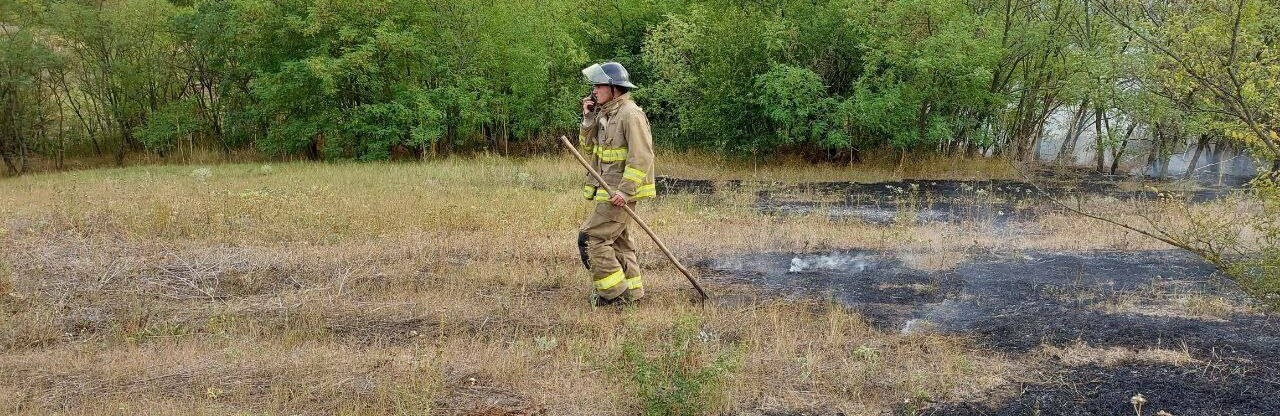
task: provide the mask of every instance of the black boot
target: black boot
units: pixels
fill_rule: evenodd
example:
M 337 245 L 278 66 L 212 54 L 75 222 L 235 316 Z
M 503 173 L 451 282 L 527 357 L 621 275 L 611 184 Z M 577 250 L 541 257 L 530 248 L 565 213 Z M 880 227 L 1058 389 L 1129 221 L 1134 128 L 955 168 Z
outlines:
M 588 270 L 590 270 L 589 260 L 587 248 L 587 243 L 588 235 L 584 232 L 579 231 L 577 243 L 581 260 L 584 266 Z
M 629 303 L 625 296 L 620 296 L 610 299 L 605 299 L 596 293 L 592 293 L 589 297 L 589 304 L 594 307 L 599 307 Z

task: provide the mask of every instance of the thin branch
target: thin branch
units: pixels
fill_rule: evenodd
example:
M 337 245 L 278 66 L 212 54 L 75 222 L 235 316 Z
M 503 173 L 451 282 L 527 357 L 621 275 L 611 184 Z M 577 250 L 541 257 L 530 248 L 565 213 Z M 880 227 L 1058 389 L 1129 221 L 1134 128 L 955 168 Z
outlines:
M 1226 267 L 1225 263 L 1218 254 L 1194 247 L 1187 243 L 1174 238 L 1164 231 L 1157 227 L 1153 227 L 1154 231 L 1145 230 L 1119 221 L 1086 211 L 1082 208 L 1074 208 L 1061 201 L 1045 190 L 1020 166 L 1012 161 L 1009 162 L 1012 166 L 1024 179 L 1028 184 L 1037 190 L 1037 192 L 1054 204 L 1072 213 L 1119 227 L 1188 251 L 1200 256 L 1220 267 Z M 1150 224 L 1150 218 L 1146 218 Z
M 1193 78 L 1202 85 L 1211 89 L 1216 97 L 1227 107 L 1234 107 L 1240 113 L 1239 117 L 1264 144 L 1273 155 L 1280 156 L 1280 146 L 1258 127 L 1257 122 L 1243 100 L 1241 84 L 1234 69 L 1234 65 L 1228 65 L 1226 72 L 1228 80 L 1232 83 L 1232 90 L 1208 79 L 1208 75 L 1198 71 L 1182 56 L 1166 48 L 1119 16 L 1103 1 L 1098 1 L 1099 8 L 1116 23 L 1142 40 L 1149 46 L 1175 62 L 1182 68 L 1185 73 Z M 1241 5 L 1236 9 L 1231 45 L 1232 50 L 1230 59 L 1234 60 L 1240 21 L 1242 18 L 1243 0 L 1239 0 Z

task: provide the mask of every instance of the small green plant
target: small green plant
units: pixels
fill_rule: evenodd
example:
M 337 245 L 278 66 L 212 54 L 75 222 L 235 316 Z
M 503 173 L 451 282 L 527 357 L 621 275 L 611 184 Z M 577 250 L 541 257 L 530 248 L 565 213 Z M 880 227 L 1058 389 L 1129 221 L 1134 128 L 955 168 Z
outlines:
M 553 350 L 560 344 L 557 338 L 553 336 L 539 336 L 534 338 L 535 345 L 540 352 L 547 352 Z
M 641 343 L 635 340 L 630 340 L 623 344 L 623 355 L 628 366 L 633 387 L 630 391 L 637 395 L 643 404 L 643 415 L 691 415 L 707 413 L 713 408 L 722 396 L 725 379 L 737 368 L 740 354 L 738 348 L 721 349 L 714 342 L 701 340 L 698 318 L 690 316 L 681 316 L 676 322 L 656 352 L 646 352 Z
M 151 341 L 184 337 L 192 335 L 192 330 L 180 324 L 174 323 L 159 323 L 149 325 L 133 331 L 125 330 L 124 334 L 124 338 L 128 343 L 136 345 Z
M 878 349 L 865 345 L 861 345 L 852 351 L 851 357 L 859 361 L 872 363 L 879 362 L 880 354 Z
M 927 208 L 918 184 L 913 183 L 906 187 L 889 186 L 894 195 L 891 198 L 895 204 L 897 213 L 892 220 L 895 225 L 909 226 L 921 219 L 920 215 L 921 211 Z

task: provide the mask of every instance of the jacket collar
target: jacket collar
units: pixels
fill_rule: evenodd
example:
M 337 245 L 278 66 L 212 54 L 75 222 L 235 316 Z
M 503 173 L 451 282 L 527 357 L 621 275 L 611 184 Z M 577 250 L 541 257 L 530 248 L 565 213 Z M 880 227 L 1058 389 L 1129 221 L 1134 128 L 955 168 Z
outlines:
M 622 105 L 631 101 L 630 91 L 611 100 L 603 105 L 602 110 L 603 114 L 607 117 L 611 117 L 615 115 Z

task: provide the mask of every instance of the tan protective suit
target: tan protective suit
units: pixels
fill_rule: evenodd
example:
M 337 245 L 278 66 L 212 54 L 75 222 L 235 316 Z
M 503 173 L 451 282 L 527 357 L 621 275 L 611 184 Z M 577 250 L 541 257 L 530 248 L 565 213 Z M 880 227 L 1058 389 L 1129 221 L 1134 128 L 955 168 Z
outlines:
M 627 92 L 604 104 L 584 118 L 579 137 L 580 150 L 610 187 L 625 194 L 628 203 L 634 210 L 637 200 L 655 197 L 653 144 L 649 123 L 642 109 L 635 104 Z M 594 211 L 580 227 L 579 244 L 584 263 L 590 271 L 596 293 L 603 299 L 611 300 L 623 295 L 628 300 L 636 300 L 644 295 L 642 278 L 634 247 L 634 241 L 628 229 L 631 219 L 622 208 L 610 204 L 608 192 L 588 173 L 582 193 L 586 199 L 597 201 Z

